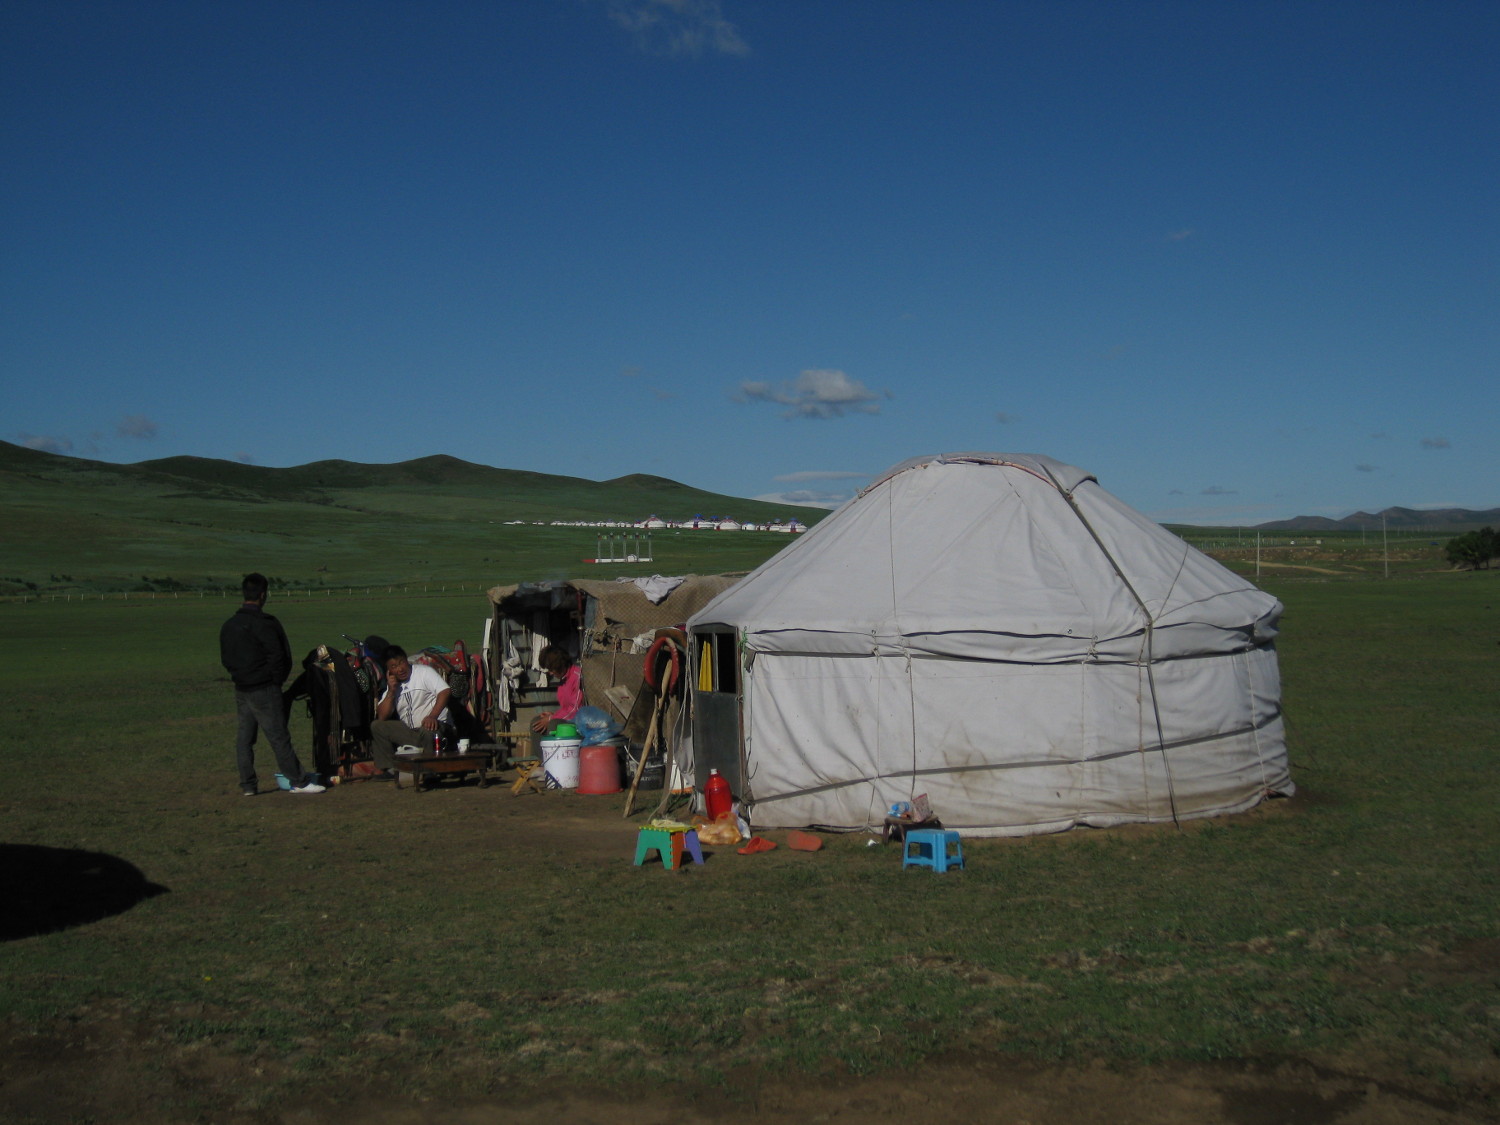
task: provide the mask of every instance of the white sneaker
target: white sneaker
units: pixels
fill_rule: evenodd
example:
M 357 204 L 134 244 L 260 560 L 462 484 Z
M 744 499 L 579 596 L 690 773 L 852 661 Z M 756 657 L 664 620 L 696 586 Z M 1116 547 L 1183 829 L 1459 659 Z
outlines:
M 312 782 L 307 782 L 299 786 L 294 786 L 288 791 L 294 793 L 311 794 L 322 793 L 326 791 L 326 787 Z

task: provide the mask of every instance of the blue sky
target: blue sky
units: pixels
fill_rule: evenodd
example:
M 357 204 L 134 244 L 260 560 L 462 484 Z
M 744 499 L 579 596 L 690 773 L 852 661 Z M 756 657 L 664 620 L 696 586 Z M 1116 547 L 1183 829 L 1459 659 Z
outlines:
M 905 457 L 957 449 L 1043 453 L 1083 467 L 1128 503 L 1163 521 L 1235 524 L 1367 508 L 1500 505 L 1495 436 L 1500 410 L 1500 4 L 1444 2 L 1015 3 L 1002 0 L 584 0 L 217 2 L 11 0 L 0 9 L 0 309 L 3 439 L 122 463 L 184 453 L 284 466 L 331 458 L 387 463 L 442 452 L 482 463 L 603 479 L 643 471 L 730 495 L 837 501 Z

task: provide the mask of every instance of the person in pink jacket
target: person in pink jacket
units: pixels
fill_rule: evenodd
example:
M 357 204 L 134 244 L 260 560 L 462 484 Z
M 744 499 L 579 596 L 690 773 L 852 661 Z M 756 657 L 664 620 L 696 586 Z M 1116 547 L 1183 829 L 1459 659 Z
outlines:
M 533 721 L 531 728 L 535 733 L 540 734 L 556 727 L 558 723 L 573 721 L 583 701 L 581 682 L 581 671 L 563 648 L 550 644 L 540 653 L 539 664 L 557 683 L 558 706 L 556 710 L 539 714 Z

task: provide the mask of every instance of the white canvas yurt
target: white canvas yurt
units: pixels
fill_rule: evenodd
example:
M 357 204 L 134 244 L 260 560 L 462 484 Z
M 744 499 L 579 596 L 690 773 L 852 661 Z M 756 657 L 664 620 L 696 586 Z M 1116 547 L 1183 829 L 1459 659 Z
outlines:
M 1269 795 L 1291 795 L 1274 645 L 1281 604 L 1111 495 L 1083 470 L 1037 455 L 956 453 L 904 461 L 689 619 L 694 768 L 700 788 L 713 767 L 726 777 L 757 828 L 816 826 L 838 829 L 878 827 L 891 804 L 925 794 L 944 826 L 978 837 L 1202 817 L 1245 810 Z

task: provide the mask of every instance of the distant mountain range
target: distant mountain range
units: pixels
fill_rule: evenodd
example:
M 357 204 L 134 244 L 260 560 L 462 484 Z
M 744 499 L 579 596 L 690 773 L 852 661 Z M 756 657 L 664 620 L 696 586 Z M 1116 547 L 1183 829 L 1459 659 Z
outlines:
M 1500 526 L 1500 507 L 1480 511 L 1458 508 L 1421 510 L 1399 507 L 1391 507 L 1373 514 L 1360 511 L 1337 520 L 1324 517 L 1306 516 L 1254 525 L 1260 530 L 1323 532 L 1378 529 L 1383 525 L 1389 530 L 1422 528 L 1437 531 L 1459 531 L 1490 526 Z

